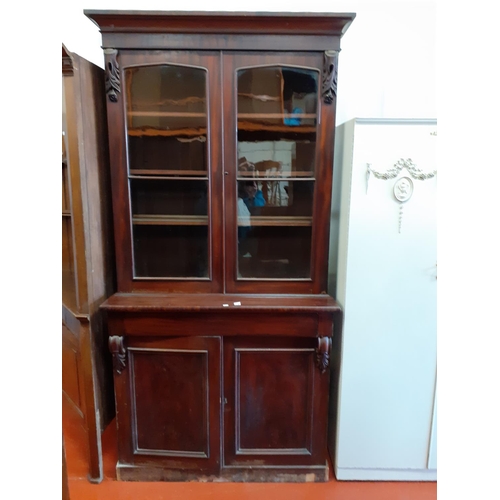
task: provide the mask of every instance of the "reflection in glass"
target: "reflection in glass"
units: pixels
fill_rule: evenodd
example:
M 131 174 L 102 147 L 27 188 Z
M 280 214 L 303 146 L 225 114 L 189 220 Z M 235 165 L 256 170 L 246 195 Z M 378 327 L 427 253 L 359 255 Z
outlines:
M 318 83 L 319 73 L 315 70 L 286 67 L 261 67 L 238 70 L 238 171 L 237 175 L 238 265 L 238 278 L 291 279 L 310 278 L 313 193 L 315 184 L 316 131 L 318 108 Z
M 167 278 L 205 278 L 209 276 L 208 255 L 208 201 L 206 73 L 204 69 L 172 65 L 156 65 L 130 68 L 126 69 L 128 154 L 134 265 L 134 277 Z
M 132 225 L 134 244 L 135 275 L 141 277 L 208 277 L 208 203 L 207 199 L 208 185 L 207 180 L 130 179 Z
M 309 277 L 310 272 L 311 231 L 314 181 L 278 181 L 240 180 L 238 199 L 238 260 L 240 277 L 289 279 Z M 273 198 L 276 193 L 286 193 L 278 205 Z
M 195 175 L 207 170 L 206 165 L 207 112 L 206 99 L 206 71 L 202 69 L 170 65 L 157 65 L 131 68 L 125 70 L 127 98 L 128 153 L 130 174 L 138 173 L 145 174 L 166 173 L 188 175 Z

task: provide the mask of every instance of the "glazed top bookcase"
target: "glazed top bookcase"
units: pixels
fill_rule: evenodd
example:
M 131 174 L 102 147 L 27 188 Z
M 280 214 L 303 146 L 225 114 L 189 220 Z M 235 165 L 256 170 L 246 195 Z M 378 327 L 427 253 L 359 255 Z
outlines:
M 228 13 L 169 13 L 139 12 L 85 11 L 101 28 L 108 75 L 108 108 L 112 162 L 119 291 L 267 293 L 325 293 L 332 171 L 337 59 L 340 37 L 352 20 L 353 15 L 240 15 Z M 260 202 L 249 202 L 247 191 L 258 189 Z

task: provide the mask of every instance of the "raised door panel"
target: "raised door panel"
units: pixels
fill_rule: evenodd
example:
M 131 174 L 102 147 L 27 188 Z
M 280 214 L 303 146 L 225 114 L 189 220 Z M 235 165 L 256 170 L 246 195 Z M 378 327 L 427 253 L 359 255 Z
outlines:
M 224 389 L 225 402 L 224 409 L 225 466 L 247 465 L 258 466 L 323 465 L 326 446 L 326 425 L 325 402 L 329 379 L 328 371 L 322 374 L 316 365 L 315 339 L 235 339 L 224 339 L 225 384 Z
M 128 356 L 127 367 L 123 373 L 128 379 L 128 402 L 117 401 L 122 410 L 130 412 L 124 423 L 130 426 L 128 450 L 129 454 L 124 461 L 134 465 L 151 464 L 162 467 L 202 470 L 207 473 L 216 473 L 219 467 L 220 427 L 220 338 L 207 338 L 191 337 L 164 340 L 136 341 L 127 346 Z
M 108 112 L 116 239 L 118 282 L 119 291 L 222 292 L 222 226 L 221 134 L 220 93 L 220 54 L 173 51 L 121 51 L 107 56 L 108 66 L 114 68 L 116 87 L 108 92 Z

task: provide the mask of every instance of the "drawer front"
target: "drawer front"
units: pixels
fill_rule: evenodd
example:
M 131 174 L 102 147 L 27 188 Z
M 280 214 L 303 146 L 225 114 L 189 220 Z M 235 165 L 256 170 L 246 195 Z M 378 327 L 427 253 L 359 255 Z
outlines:
M 198 336 L 202 327 L 204 335 L 241 335 L 288 336 L 308 336 L 317 337 L 321 322 L 317 314 L 305 313 L 284 315 L 275 312 L 271 313 L 236 313 L 222 310 L 216 313 L 164 314 L 155 315 L 138 313 L 121 316 L 112 316 L 110 320 L 114 331 L 121 331 L 126 335 L 136 336 L 153 335 L 163 336 L 167 335 Z

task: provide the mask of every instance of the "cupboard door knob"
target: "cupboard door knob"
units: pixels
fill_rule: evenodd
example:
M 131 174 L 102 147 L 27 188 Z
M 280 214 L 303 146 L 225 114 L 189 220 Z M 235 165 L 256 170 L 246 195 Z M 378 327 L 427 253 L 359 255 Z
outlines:
M 228 171 L 226 171 L 223 173 L 227 176 L 228 175 Z

